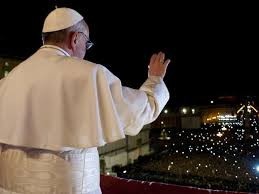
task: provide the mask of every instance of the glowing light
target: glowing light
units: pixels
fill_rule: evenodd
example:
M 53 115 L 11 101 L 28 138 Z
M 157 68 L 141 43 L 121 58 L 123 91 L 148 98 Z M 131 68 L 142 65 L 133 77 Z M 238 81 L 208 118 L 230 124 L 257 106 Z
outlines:
M 219 137 L 222 137 L 224 135 L 220 132 L 219 131 L 216 135 Z
M 187 109 L 185 108 L 183 108 L 182 111 L 183 114 L 186 114 L 187 113 Z
M 224 125 L 221 129 L 222 131 L 226 131 L 227 129 Z

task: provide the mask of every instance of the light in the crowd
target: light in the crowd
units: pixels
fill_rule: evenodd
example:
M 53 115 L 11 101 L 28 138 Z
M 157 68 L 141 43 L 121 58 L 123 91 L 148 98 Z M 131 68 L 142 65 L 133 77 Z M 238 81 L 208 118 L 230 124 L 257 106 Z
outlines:
M 186 114 L 187 113 L 187 109 L 185 108 L 183 108 L 182 111 L 183 114 Z
M 221 129 L 222 131 L 226 131 L 227 129 L 224 125 Z
M 212 100 L 209 102 L 212 104 L 215 102 Z
M 166 110 L 165 108 L 164 113 L 167 114 L 168 112 L 167 108 Z
M 216 135 L 219 137 L 222 137 L 224 135 L 220 132 L 219 131 Z
M 191 110 L 192 114 L 195 114 L 195 109 L 193 107 Z

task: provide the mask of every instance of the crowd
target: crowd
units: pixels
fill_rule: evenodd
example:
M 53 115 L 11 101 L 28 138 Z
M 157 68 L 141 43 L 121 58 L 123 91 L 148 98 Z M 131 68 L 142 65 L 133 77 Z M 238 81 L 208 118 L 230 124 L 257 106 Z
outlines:
M 259 153 L 257 152 L 259 145 L 258 125 L 256 123 L 248 129 L 239 124 L 232 124 L 226 125 L 215 124 L 211 125 L 206 125 L 199 129 L 186 130 L 178 129 L 166 129 L 171 139 L 165 140 L 159 139 L 159 135 L 151 137 L 151 147 L 155 153 L 151 155 L 139 157 L 134 163 L 127 166 L 115 166 L 114 169 L 119 176 L 133 179 L 177 184 L 181 185 L 212 189 L 251 192 L 255 192 L 259 190 L 259 167 L 257 168 L 257 164 L 259 165 Z

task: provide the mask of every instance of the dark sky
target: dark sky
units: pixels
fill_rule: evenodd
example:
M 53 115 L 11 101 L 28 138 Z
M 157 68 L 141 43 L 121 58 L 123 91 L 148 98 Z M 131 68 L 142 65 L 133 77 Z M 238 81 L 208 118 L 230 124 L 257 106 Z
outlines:
M 153 52 L 164 51 L 172 61 L 169 67 L 165 80 L 169 88 L 172 97 L 170 103 L 176 99 L 190 99 L 198 97 L 229 95 L 259 95 L 257 84 L 258 73 L 257 68 L 258 62 L 258 12 L 255 5 L 236 3 L 206 3 L 201 4 L 194 3 L 190 4 L 186 3 L 178 4 L 167 1 L 143 1 L 140 6 L 140 1 L 113 1 L 105 2 L 96 0 L 94 4 L 88 4 L 84 1 L 50 1 L 39 0 L 31 4 L 24 1 L 12 2 L 1 6 L 0 19 L 1 28 L 0 35 L 0 56 L 17 56 L 25 58 L 31 55 L 41 45 L 41 30 L 43 22 L 49 11 L 53 9 L 56 2 L 59 7 L 64 6 L 74 8 L 84 16 L 90 28 L 90 36 L 95 45 L 87 55 L 88 59 L 106 66 L 121 79 L 123 84 L 132 87 L 139 87 L 146 78 L 149 58 Z

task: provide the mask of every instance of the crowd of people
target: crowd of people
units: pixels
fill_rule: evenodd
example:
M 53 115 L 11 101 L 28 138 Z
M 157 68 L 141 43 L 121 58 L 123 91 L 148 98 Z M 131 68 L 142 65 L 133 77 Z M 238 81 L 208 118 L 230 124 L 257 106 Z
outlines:
M 151 148 L 155 151 L 151 155 L 139 157 L 134 163 L 124 167 L 116 166 L 114 169 L 120 177 L 124 177 L 133 179 L 177 184 L 196 187 L 220 190 L 242 191 L 247 192 L 256 192 L 259 188 L 259 173 L 256 165 L 259 164 L 259 155 L 257 151 L 259 146 L 259 141 L 258 126 L 256 123 L 248 129 L 244 128 L 242 124 L 234 124 L 224 125 L 220 124 L 206 125 L 199 129 L 191 129 L 187 130 L 179 129 L 166 129 L 171 139 L 165 140 L 160 140 L 157 135 L 152 137 Z

